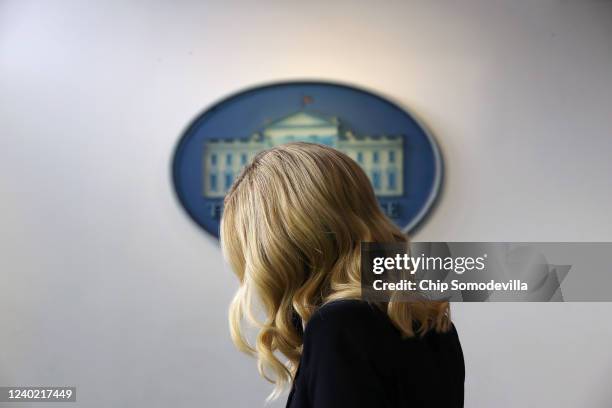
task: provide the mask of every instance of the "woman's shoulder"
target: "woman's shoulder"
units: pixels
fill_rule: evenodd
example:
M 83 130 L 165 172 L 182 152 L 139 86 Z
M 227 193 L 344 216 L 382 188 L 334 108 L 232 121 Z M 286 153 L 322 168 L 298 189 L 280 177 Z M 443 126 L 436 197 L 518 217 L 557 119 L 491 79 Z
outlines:
M 375 332 L 379 338 L 385 335 L 394 339 L 404 338 L 393 324 L 385 311 L 375 304 L 357 299 L 344 299 L 330 302 L 323 305 L 316 311 L 306 325 L 304 333 L 307 337 L 316 337 L 323 335 L 329 338 L 337 334 L 349 332 L 355 334 L 361 333 L 369 337 Z M 438 332 L 431 329 L 424 337 L 458 338 L 458 334 L 455 326 L 452 322 L 447 332 Z M 420 340 L 419 335 L 412 340 Z
M 359 330 L 359 331 L 381 325 L 386 325 L 386 315 L 376 305 L 357 299 L 345 299 L 343 300 L 336 300 L 325 304 L 316 311 L 308 322 L 305 329 L 305 334 L 313 334 L 322 331 L 328 334 L 340 331 L 353 330 Z
M 378 309 L 379 310 L 377 306 L 369 302 L 358 299 L 339 299 L 326 303 L 319 308 L 316 313 L 321 316 L 344 317 L 348 314 L 361 313 L 369 314 Z
M 303 363 L 307 368 L 313 364 L 324 364 L 319 360 L 332 361 L 339 358 L 349 360 L 376 359 L 380 348 L 379 337 L 390 338 L 384 333 L 388 330 L 385 326 L 386 315 L 373 304 L 358 300 L 336 300 L 320 307 L 313 315 L 307 323 L 304 331 L 303 344 Z

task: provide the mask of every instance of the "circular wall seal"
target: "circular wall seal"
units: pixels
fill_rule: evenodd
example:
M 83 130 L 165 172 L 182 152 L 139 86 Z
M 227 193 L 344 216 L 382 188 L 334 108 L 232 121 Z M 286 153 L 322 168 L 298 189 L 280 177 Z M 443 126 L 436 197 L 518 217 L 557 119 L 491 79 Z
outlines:
M 322 82 L 284 82 L 249 89 L 226 98 L 200 114 L 185 131 L 174 153 L 172 168 L 174 186 L 180 202 L 192 219 L 206 231 L 218 238 L 224 195 L 243 166 L 258 152 L 276 145 L 296 141 L 304 141 L 325 144 L 342 151 L 359 163 L 370 179 L 382 209 L 404 232 L 408 232 L 423 220 L 438 194 L 442 176 L 441 156 L 435 141 L 408 112 L 389 100 L 365 90 L 341 84 Z

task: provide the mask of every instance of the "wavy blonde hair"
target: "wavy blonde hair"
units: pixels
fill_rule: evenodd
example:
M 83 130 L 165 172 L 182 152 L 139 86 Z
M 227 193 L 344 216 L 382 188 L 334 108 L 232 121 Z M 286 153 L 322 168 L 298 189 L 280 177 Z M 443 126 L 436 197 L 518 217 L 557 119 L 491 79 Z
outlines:
M 270 398 L 275 398 L 294 377 L 302 351 L 302 330 L 294 324 L 296 313 L 305 325 L 317 309 L 327 302 L 339 299 L 359 299 L 361 295 L 360 274 L 360 242 L 407 242 L 407 237 L 382 213 L 368 178 L 358 164 L 346 155 L 330 147 L 317 144 L 297 142 L 283 145 L 258 153 L 237 178 L 226 196 L 221 224 L 221 243 L 224 255 L 239 279 L 240 285 L 230 307 L 229 320 L 232 339 L 239 349 L 257 357 L 259 373 L 277 386 Z M 450 326 L 449 306 L 447 302 L 422 301 L 389 303 L 379 304 L 403 335 L 411 337 L 431 330 L 446 331 Z M 242 326 L 245 321 L 259 330 L 253 346 L 247 340 Z M 252 306 L 255 300 L 259 301 L 265 315 L 263 321 L 257 318 Z

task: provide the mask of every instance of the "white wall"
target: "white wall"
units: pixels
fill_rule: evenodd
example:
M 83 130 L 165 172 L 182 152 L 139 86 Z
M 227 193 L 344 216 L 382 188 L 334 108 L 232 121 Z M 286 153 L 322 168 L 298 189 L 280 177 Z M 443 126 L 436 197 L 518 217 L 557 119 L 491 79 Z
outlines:
M 426 122 L 440 142 L 446 161 L 446 185 L 439 205 L 415 240 L 542 241 L 611 241 L 612 107 L 612 1 L 526 1 L 508 0 L 367 2 L 207 1 L 162 2 L 4 1 L 0 4 L 0 385 L 77 385 L 79 407 L 258 406 L 271 388 L 257 376 L 253 361 L 235 352 L 228 337 L 225 310 L 237 283 L 222 260 L 218 245 L 188 219 L 174 198 L 169 171 L 172 150 L 186 124 L 205 107 L 229 93 L 254 84 L 293 78 L 338 80 L 370 88 L 405 105 Z M 466 407 L 608 407 L 612 403 L 611 304 L 468 304 L 453 307 L 467 359 Z

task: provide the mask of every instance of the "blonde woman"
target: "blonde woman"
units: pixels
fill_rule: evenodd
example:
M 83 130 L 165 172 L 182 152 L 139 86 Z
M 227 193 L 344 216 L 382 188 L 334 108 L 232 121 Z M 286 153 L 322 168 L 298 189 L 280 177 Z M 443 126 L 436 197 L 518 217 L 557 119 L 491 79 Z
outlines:
M 238 348 L 256 357 L 260 374 L 275 384 L 273 399 L 287 386 L 292 386 L 286 406 L 292 408 L 364 407 L 463 407 L 464 367 L 462 351 L 456 330 L 450 320 L 448 302 L 423 302 L 373 304 L 360 300 L 360 242 L 406 242 L 407 238 L 381 211 L 367 176 L 355 161 L 333 148 L 311 143 L 290 143 L 259 153 L 235 181 L 225 199 L 221 230 L 221 241 L 224 254 L 238 277 L 240 286 L 230 307 L 230 325 L 232 338 Z M 253 346 L 246 340 L 244 323 L 255 326 L 258 332 Z

